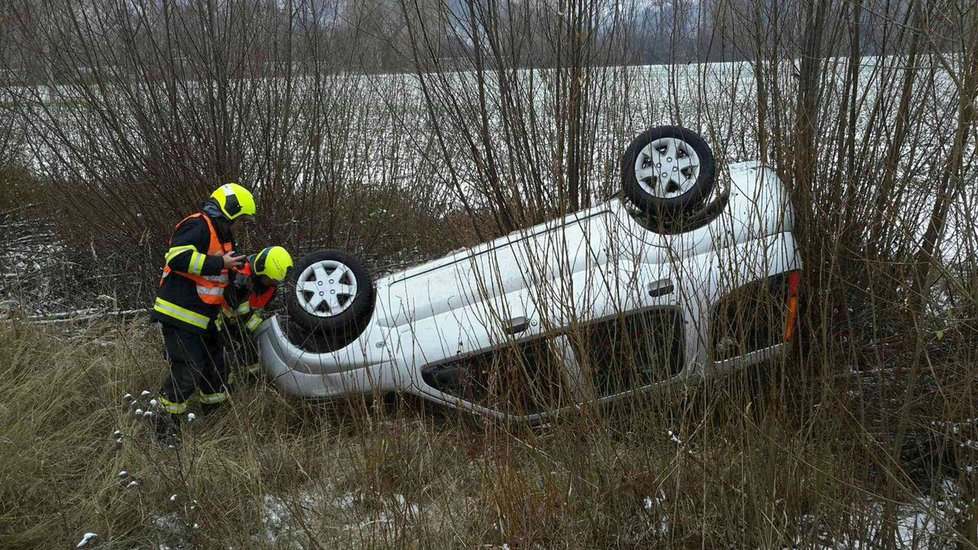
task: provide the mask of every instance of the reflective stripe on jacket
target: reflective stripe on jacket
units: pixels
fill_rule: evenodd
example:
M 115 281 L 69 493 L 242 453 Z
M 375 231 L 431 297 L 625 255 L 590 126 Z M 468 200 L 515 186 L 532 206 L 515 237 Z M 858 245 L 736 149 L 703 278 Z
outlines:
M 171 247 L 167 254 L 167 262 L 164 267 L 160 285 L 164 282 L 167 276 L 172 273 L 188 278 L 195 282 L 198 295 L 205 304 L 220 306 L 224 304 L 224 289 L 229 283 L 228 269 L 223 269 L 219 275 L 205 276 L 201 274 L 206 256 L 222 256 L 232 250 L 232 243 L 222 243 L 218 236 L 213 223 L 209 217 L 201 213 L 197 213 L 187 217 L 179 223 L 177 227 L 191 219 L 201 217 L 206 221 L 210 235 L 210 239 L 206 255 L 194 250 L 192 252 L 190 266 L 187 272 L 173 271 L 169 264 L 169 260 L 179 254 L 188 250 L 189 246 Z
M 219 328 L 216 322 L 219 318 L 229 275 L 224 266 L 222 255 L 227 251 L 233 250 L 233 237 L 230 230 L 230 225 L 226 220 L 209 218 L 206 214 L 199 213 L 184 219 L 176 227 L 170 239 L 170 247 L 165 256 L 165 265 L 151 316 L 154 320 L 174 327 L 197 332 L 204 332 L 214 328 Z

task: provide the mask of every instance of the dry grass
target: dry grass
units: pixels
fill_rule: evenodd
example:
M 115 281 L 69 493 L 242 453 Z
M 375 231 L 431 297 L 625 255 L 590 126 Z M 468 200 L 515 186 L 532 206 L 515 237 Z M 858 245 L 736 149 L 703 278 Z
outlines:
M 4 384 L 0 392 L 0 546 L 7 548 L 55 548 L 77 543 L 85 531 L 99 533 L 99 548 L 169 547 L 469 547 L 509 545 L 527 547 L 816 547 L 849 547 L 850 541 L 872 541 L 880 530 L 882 489 L 889 477 L 899 478 L 900 522 L 917 513 L 929 519 L 928 538 L 901 547 L 940 547 L 950 542 L 963 505 L 939 485 L 959 474 L 946 465 L 915 475 L 909 454 L 888 465 L 884 430 L 872 426 L 887 407 L 886 383 L 862 390 L 849 380 L 798 384 L 775 367 L 764 385 L 737 377 L 676 394 L 655 396 L 612 411 L 589 411 L 545 427 L 508 426 L 426 409 L 413 402 L 365 401 L 325 404 L 291 401 L 264 384 L 237 392 L 230 408 L 189 425 L 180 449 L 162 449 L 152 442 L 147 425 L 122 403 L 122 395 L 155 388 L 165 367 L 156 327 L 138 322 L 69 329 L 0 324 L 0 362 Z M 962 403 L 960 362 L 935 358 L 935 392 L 914 410 L 946 419 L 960 417 L 941 404 Z M 937 428 L 921 415 L 918 425 L 965 440 L 972 427 Z M 961 469 L 956 490 L 963 492 L 970 477 Z M 935 486 L 914 487 L 929 475 Z M 122 445 L 115 445 L 113 431 L 123 432 Z M 950 512 L 936 507 L 939 500 L 948 504 Z

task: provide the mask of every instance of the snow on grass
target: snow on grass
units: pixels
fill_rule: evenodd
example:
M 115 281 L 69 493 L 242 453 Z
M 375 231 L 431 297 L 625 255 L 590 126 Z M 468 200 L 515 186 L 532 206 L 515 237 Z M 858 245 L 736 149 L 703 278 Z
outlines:
M 176 512 L 172 512 L 167 514 L 150 514 L 150 523 L 156 530 L 161 535 L 173 546 L 160 544 L 160 550 L 167 549 L 180 550 L 194 548 L 187 540 L 191 534 L 191 530 L 185 521 Z
M 324 491 L 313 491 L 303 490 L 296 494 L 282 497 L 268 494 L 263 496 L 262 516 L 265 534 L 263 542 L 271 546 L 286 548 L 303 548 L 308 535 L 303 526 L 315 526 L 324 516 L 341 518 L 340 530 L 357 532 L 377 527 L 396 526 L 399 522 L 419 517 L 421 510 L 417 504 L 411 502 L 402 494 L 386 495 L 377 500 L 360 493 L 345 493 L 337 497 L 328 496 Z
M 99 536 L 95 533 L 89 532 L 83 535 L 83 537 L 79 543 L 77 543 L 76 548 L 86 548 L 93 541 Z
M 954 516 L 953 506 L 948 511 L 948 502 L 935 500 L 928 497 L 920 497 L 911 504 L 898 506 L 894 532 L 896 548 L 910 550 L 954 547 L 956 538 L 953 530 Z M 798 538 L 792 548 L 810 548 L 838 550 L 874 550 L 884 545 L 884 540 L 889 535 L 884 523 L 884 508 L 882 504 L 874 503 L 867 509 L 849 517 L 850 524 L 843 535 L 834 535 L 828 527 L 809 516 L 802 517 L 802 523 L 812 523 L 811 533 L 817 533 L 817 541 Z

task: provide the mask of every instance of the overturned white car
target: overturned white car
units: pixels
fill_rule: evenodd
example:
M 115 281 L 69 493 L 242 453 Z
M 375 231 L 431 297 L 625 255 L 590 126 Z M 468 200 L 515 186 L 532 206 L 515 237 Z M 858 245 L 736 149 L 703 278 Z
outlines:
M 671 383 L 692 381 L 780 356 L 793 339 L 801 262 L 792 233 L 792 212 L 785 189 L 772 169 L 755 162 L 733 164 L 715 179 L 713 155 L 705 142 L 689 129 L 657 126 L 637 137 L 623 156 L 622 193 L 600 205 L 374 281 L 352 257 L 337 251 L 323 251 L 305 257 L 296 265 L 287 297 L 291 329 L 275 316 L 260 328 L 261 359 L 267 373 L 283 391 L 300 396 L 322 399 L 360 393 L 402 391 L 450 406 L 507 419 L 538 420 L 584 403 L 609 401 Z M 304 338 L 314 332 L 326 338 Z

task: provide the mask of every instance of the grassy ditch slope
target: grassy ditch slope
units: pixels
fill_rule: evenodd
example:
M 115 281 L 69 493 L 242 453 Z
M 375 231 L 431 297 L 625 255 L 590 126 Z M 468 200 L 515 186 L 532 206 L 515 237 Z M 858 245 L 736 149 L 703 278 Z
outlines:
M 71 328 L 3 321 L 0 332 L 0 548 L 63 548 L 78 544 L 86 533 L 96 533 L 86 547 L 111 548 L 557 547 L 816 548 L 875 548 L 889 540 L 904 548 L 966 547 L 974 535 L 970 447 L 976 437 L 974 420 L 947 421 L 972 390 L 970 369 L 956 353 L 934 351 L 926 395 L 895 404 L 902 388 L 889 383 L 892 374 L 873 373 L 798 382 L 797 364 L 773 366 L 762 383 L 738 378 L 605 411 L 591 411 L 534 429 L 489 423 L 390 399 L 322 404 L 291 401 L 263 383 L 238 391 L 225 412 L 190 423 L 180 449 L 159 449 L 135 408 L 152 409 L 142 391 L 155 388 L 165 366 L 157 327 L 139 322 L 102 322 Z M 886 423 L 903 405 L 914 407 L 914 436 L 897 457 L 890 454 Z M 134 407 L 123 403 L 127 392 L 137 398 Z

